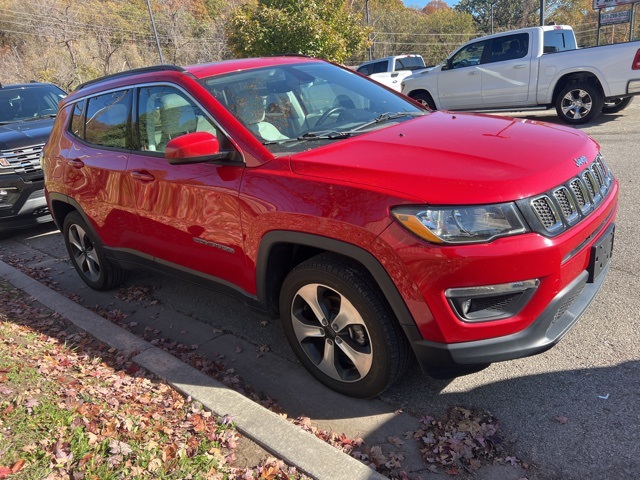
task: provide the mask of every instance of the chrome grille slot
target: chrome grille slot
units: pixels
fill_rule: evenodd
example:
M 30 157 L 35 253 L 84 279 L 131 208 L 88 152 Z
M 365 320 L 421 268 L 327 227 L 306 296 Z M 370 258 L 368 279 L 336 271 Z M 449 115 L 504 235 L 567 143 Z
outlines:
M 573 199 L 569 191 L 566 187 L 563 186 L 555 190 L 553 194 L 560 208 L 560 210 L 564 218 L 567 223 L 572 224 L 579 218 L 579 214 L 577 208 Z
M 577 178 L 572 180 L 569 185 L 578 206 L 582 214 L 587 213 L 591 207 L 591 203 L 585 186 L 581 179 Z
M 563 226 L 556 208 L 548 196 L 544 195 L 533 199 L 531 202 L 531 206 L 536 216 L 543 226 L 548 232 L 552 233 Z

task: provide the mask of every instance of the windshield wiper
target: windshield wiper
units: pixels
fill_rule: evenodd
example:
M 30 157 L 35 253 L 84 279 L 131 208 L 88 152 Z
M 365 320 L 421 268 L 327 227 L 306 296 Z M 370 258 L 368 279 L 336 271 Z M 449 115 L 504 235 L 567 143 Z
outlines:
M 287 139 L 268 141 L 261 143 L 264 145 L 284 144 L 289 143 L 305 141 L 328 140 L 342 139 L 350 137 L 360 132 L 348 131 L 344 132 L 334 131 L 321 131 L 319 132 L 308 132 L 297 137 Z
M 28 122 L 43 119 L 51 118 L 55 118 L 57 114 L 45 114 L 43 115 L 39 115 L 34 117 L 30 117 L 18 120 L 21 122 Z
M 373 120 L 363 124 L 351 130 L 351 132 L 356 132 L 367 128 L 371 126 L 389 121 L 407 116 L 416 117 L 422 116 L 427 114 L 428 112 L 419 111 L 417 112 L 408 112 L 386 112 L 379 115 Z

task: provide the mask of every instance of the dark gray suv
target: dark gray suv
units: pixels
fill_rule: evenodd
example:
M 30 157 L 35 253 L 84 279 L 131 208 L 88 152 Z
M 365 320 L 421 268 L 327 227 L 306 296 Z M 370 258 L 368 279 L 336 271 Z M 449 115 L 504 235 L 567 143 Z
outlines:
M 41 151 L 51 132 L 57 111 L 59 100 L 66 95 L 64 91 L 54 85 L 42 83 L 30 83 L 0 86 L 0 238 L 8 236 L 15 230 L 29 227 L 52 220 L 47 207 L 43 189 L 44 178 L 39 159 Z

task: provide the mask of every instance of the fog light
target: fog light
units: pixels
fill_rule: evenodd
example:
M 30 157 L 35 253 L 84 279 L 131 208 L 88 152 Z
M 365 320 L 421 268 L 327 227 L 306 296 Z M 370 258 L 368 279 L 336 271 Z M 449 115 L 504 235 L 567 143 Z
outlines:
M 17 187 L 6 187 L 4 188 L 0 188 L 0 206 L 13 205 L 19 197 L 19 193 Z
M 517 314 L 528 302 L 532 297 L 540 283 L 538 279 L 494 285 L 475 287 L 453 288 L 445 291 L 445 296 L 458 318 L 466 322 L 484 322 L 509 318 Z

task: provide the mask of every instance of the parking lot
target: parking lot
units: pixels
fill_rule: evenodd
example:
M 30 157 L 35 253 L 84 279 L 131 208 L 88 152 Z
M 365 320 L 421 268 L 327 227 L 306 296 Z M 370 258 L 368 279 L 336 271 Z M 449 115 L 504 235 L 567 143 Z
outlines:
M 61 234 L 49 225 L 0 241 L 0 252 L 4 262 L 37 270 L 42 278 L 60 290 L 78 295 L 86 306 L 100 305 L 104 311 L 119 311 L 141 326 L 153 326 L 169 337 L 172 331 L 190 345 L 199 343 L 205 331 L 222 333 L 225 338 L 220 351 L 244 379 L 276 400 L 289 417 L 306 415 L 319 425 L 354 436 L 361 436 L 371 444 L 384 443 L 390 433 L 402 438 L 404 426 L 426 415 L 439 417 L 452 405 L 487 410 L 500 420 L 500 429 L 518 458 L 536 467 L 528 471 L 514 470 L 507 475 L 531 479 L 635 478 L 640 470 L 640 410 L 640 334 L 637 318 L 640 307 L 639 253 L 634 240 L 640 236 L 635 207 L 640 204 L 638 136 L 640 129 L 640 98 L 619 114 L 601 116 L 596 122 L 580 128 L 600 142 L 604 158 L 622 184 L 612 267 L 602 290 L 583 318 L 555 348 L 538 356 L 493 365 L 481 372 L 448 381 L 437 381 L 423 375 L 417 367 L 410 368 L 404 378 L 376 400 L 351 400 L 333 393 L 312 380 L 297 363 L 278 324 L 257 315 L 233 299 L 164 276 L 138 271 L 133 273 L 124 288 L 146 287 L 150 295 L 143 299 L 117 298 L 114 292 L 100 293 L 86 289 L 68 261 Z M 559 124 L 554 111 L 511 115 Z M 180 322 L 197 320 L 197 328 L 186 332 Z M 477 477 L 492 478 L 491 472 L 479 470 Z

